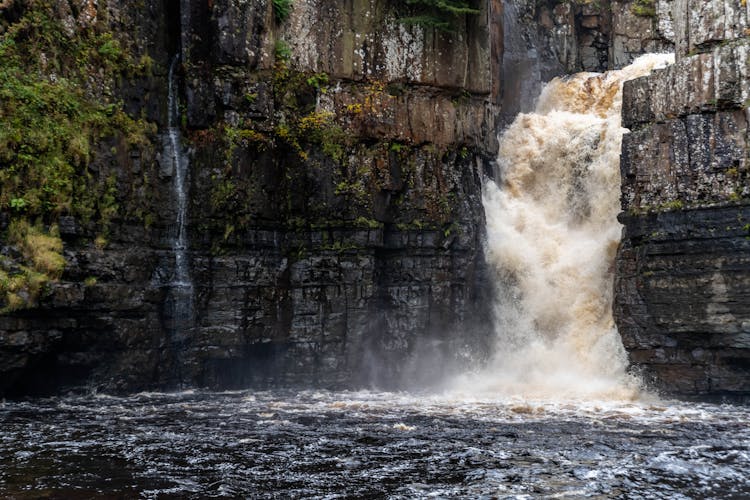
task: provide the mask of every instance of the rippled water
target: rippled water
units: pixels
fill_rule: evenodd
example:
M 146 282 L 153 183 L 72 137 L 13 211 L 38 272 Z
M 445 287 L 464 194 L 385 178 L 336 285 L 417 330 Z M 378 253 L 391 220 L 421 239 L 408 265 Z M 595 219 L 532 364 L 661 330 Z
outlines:
M 392 498 L 481 496 L 503 498 L 565 497 L 624 498 L 747 498 L 750 494 L 750 408 L 682 403 L 543 402 L 512 399 L 499 400 L 368 392 L 306 392 L 261 392 L 141 394 L 130 397 L 87 396 L 35 400 L 0 404 L 0 493 L 10 498 L 171 497 L 214 497 L 293 498 L 388 497 Z

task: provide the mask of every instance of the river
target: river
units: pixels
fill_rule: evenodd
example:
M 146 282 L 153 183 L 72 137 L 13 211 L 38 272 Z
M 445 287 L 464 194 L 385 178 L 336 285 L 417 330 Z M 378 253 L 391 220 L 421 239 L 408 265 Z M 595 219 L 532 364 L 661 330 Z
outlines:
M 289 391 L 285 392 L 223 392 L 140 393 L 129 397 L 73 396 L 0 404 L 0 492 L 7 498 L 192 498 L 245 496 L 255 498 L 444 498 L 467 497 L 506 498 L 748 498 L 750 491 L 750 408 L 725 405 L 669 402 L 534 401 L 515 397 L 479 399 L 466 394 L 440 395 L 398 393 Z

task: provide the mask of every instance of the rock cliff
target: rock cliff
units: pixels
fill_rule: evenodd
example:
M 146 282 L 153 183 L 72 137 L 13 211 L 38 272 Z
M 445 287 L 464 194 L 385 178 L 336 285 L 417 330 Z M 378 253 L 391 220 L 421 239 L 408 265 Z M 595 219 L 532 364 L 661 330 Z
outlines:
M 131 391 L 151 388 L 295 385 L 336 387 L 425 385 L 453 367 L 482 360 L 489 344 L 492 288 L 484 271 L 481 178 L 492 174 L 497 132 L 520 111 L 530 110 L 543 82 L 561 74 L 623 67 L 641 53 L 678 47 L 678 65 L 626 86 L 624 120 L 632 130 L 623 148 L 623 241 L 618 258 L 616 316 L 633 361 L 681 395 L 747 393 L 747 219 L 747 8 L 740 3 L 677 0 L 577 1 L 486 0 L 475 3 L 479 12 L 455 19 L 449 30 L 398 21 L 419 12 L 395 0 L 295 0 L 289 12 L 279 12 L 270 0 L 149 0 L 123 3 L 112 0 L 8 0 L 0 2 L 1 119 L 11 125 L 0 132 L 0 227 L 4 237 L 0 249 L 0 396 L 45 393 L 83 384 L 106 391 Z M 175 242 L 180 229 L 174 167 L 167 141 L 169 68 L 177 54 L 172 83 L 178 100 L 180 153 L 188 159 L 186 229 L 191 286 L 188 299 L 175 289 Z
M 651 52 L 671 52 L 674 42 L 674 31 L 669 13 L 673 0 L 618 0 L 608 1 L 508 0 L 502 3 L 503 49 L 501 55 L 501 120 L 504 125 L 510 123 L 518 112 L 533 111 L 536 98 L 541 92 L 542 84 L 557 76 L 585 71 L 596 72 L 623 68 L 640 55 Z
M 408 13 L 398 2 L 295 0 L 288 16 L 280 16 L 270 1 L 148 1 L 138 7 L 109 2 L 3 2 L 4 29 L 12 30 L 38 11 L 87 40 L 88 31 L 110 33 L 118 49 L 134 60 L 149 57 L 149 74 L 137 75 L 117 70 L 110 89 L 89 89 L 95 99 L 116 95 L 125 112 L 157 125 L 137 147 L 118 146 L 118 135 L 94 152 L 86 176 L 111 180 L 117 203 L 104 231 L 102 219 L 85 220 L 63 206 L 55 216 L 66 263 L 61 278 L 47 283 L 35 308 L 8 308 L 0 318 L 0 394 L 17 395 L 84 383 L 106 391 L 130 391 L 153 387 L 298 385 L 343 386 L 421 384 L 455 365 L 480 357 L 489 331 L 489 288 L 483 281 L 481 179 L 496 151 L 489 4 L 464 17 L 450 32 L 397 21 Z M 177 206 L 172 186 L 175 174 L 165 143 L 167 70 L 176 53 L 180 58 L 175 78 L 180 100 L 181 135 L 189 162 L 188 256 L 193 285 L 188 316 L 174 289 Z M 3 215 L 3 230 L 25 212 L 11 210 Z M 18 249 L 8 240 L 2 252 L 11 259 Z
M 750 392 L 750 185 L 748 181 L 750 138 L 748 106 L 750 102 L 749 7 L 743 2 L 675 0 L 673 14 L 677 64 L 624 85 L 623 122 L 632 132 L 624 137 L 622 156 L 622 206 L 623 240 L 617 257 L 615 317 L 632 362 L 661 390 L 684 397 L 747 399 Z

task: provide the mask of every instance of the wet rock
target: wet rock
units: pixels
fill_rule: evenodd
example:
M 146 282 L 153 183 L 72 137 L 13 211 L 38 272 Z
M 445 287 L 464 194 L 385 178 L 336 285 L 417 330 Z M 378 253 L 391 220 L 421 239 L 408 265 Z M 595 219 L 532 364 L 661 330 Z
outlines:
M 746 326 L 750 313 L 750 269 L 748 232 L 744 225 L 750 218 L 750 209 L 743 207 L 686 210 L 621 218 L 626 227 L 622 245 L 618 253 L 615 288 L 615 315 L 619 330 L 632 363 L 643 369 L 657 386 L 666 392 L 688 397 L 708 397 L 715 394 L 738 398 L 746 397 L 750 389 L 748 384 L 750 355 Z
M 680 20 L 680 28 L 676 30 L 681 49 L 678 53 L 680 57 L 708 49 L 725 41 L 747 37 L 748 22 L 750 11 L 746 3 L 727 1 L 715 1 L 683 0 L 675 4 L 675 17 Z
M 612 31 L 610 47 L 610 67 L 619 68 L 626 66 L 637 57 L 645 53 L 664 52 L 671 52 L 674 41 L 671 26 L 671 1 L 661 0 L 654 2 L 654 13 L 638 11 L 638 3 L 634 1 L 611 1 Z
M 625 83 L 623 91 L 623 126 L 632 129 L 653 121 L 664 122 L 672 118 L 693 113 L 716 112 L 723 109 L 742 109 L 750 98 L 750 89 L 747 84 L 750 74 L 750 42 L 746 39 L 731 42 L 714 48 L 709 52 L 682 59 L 670 67 L 656 71 L 650 76 L 633 80 Z
M 441 370 L 487 348 L 490 286 L 483 281 L 481 177 L 496 149 L 494 100 L 491 91 L 487 13 L 466 19 L 467 29 L 448 34 L 397 23 L 391 3 L 378 1 L 352 7 L 314 0 L 297 1 L 286 23 L 275 22 L 270 2 L 222 1 L 146 2 L 140 15 L 135 7 L 107 3 L 106 19 L 116 34 L 128 26 L 123 46 L 131 42 L 136 55 L 147 46 L 154 63 L 153 75 L 127 85 L 128 107 L 165 125 L 166 71 L 179 46 L 181 52 L 175 80 L 185 112 L 181 124 L 191 165 L 188 234 L 194 308 L 181 316 L 172 286 L 176 210 L 170 188 L 173 169 L 156 136 L 151 147 L 119 153 L 118 144 L 101 143 L 90 171 L 116 179 L 122 207 L 102 238 L 101 229 L 80 221 L 61 220 L 67 265 L 64 276 L 37 310 L 12 313 L 0 323 L 0 394 L 50 393 L 67 386 L 85 384 L 107 392 L 190 386 L 229 387 L 285 385 L 344 387 L 378 384 L 395 388 L 414 378 L 417 359 L 428 353 Z M 333 114 L 337 121 L 303 135 L 297 128 L 304 118 L 322 123 Z M 278 66 L 275 43 L 283 39 L 290 49 L 289 62 Z M 283 137 L 284 126 L 299 135 Z M 352 8 L 364 9 L 364 15 L 352 15 Z M 96 22 L 104 19 L 100 2 Z
M 211 20 L 216 25 L 213 29 L 215 43 L 212 48 L 215 52 L 215 63 L 237 66 L 246 65 L 250 68 L 257 68 L 263 59 L 264 42 L 271 27 L 267 22 L 270 18 L 271 2 L 262 1 L 249 3 L 230 0 L 219 0 L 214 3 L 213 16 Z
M 78 230 L 76 220 L 74 217 L 68 216 L 61 216 L 58 220 L 58 226 L 60 233 L 61 237 L 66 237 L 75 236 Z
M 615 318 L 632 362 L 645 373 L 651 382 L 666 392 L 686 397 L 740 399 L 750 394 L 750 352 L 747 340 L 750 289 L 749 232 L 750 210 L 748 122 L 748 43 L 745 30 L 748 9 L 740 3 L 674 0 L 674 23 L 678 60 L 677 64 L 624 84 L 623 123 L 634 131 L 624 137 L 621 163 L 624 236 L 617 257 L 615 289 Z
M 750 195 L 748 188 L 747 132 L 748 124 L 745 112 L 739 110 L 705 114 L 696 114 L 662 123 L 655 123 L 628 135 L 624 138 L 621 165 L 623 179 L 622 204 L 624 210 L 638 211 L 661 210 L 739 201 Z

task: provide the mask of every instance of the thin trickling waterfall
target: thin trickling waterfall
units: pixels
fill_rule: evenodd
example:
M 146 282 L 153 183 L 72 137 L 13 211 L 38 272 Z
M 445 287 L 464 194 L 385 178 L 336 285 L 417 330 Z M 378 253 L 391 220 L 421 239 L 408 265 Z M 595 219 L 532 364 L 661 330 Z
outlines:
M 497 274 L 498 301 L 495 306 L 497 340 L 496 353 L 489 369 L 469 382 L 474 390 L 528 397 L 581 397 L 632 398 L 638 394 L 638 384 L 626 374 L 627 357 L 612 318 L 613 261 L 622 229 L 615 217 L 619 211 L 620 180 L 619 159 L 623 131 L 620 120 L 622 83 L 671 62 L 671 55 L 645 55 L 623 70 L 597 74 L 580 74 L 550 82 L 543 90 L 534 113 L 520 114 L 499 140 L 499 184 L 488 181 L 482 194 L 487 218 L 488 257 Z
M 187 327 L 192 323 L 193 310 L 193 283 L 190 275 L 187 251 L 188 247 L 187 222 L 188 188 L 189 165 L 187 157 L 181 146 L 181 136 L 179 126 L 178 100 L 176 95 L 175 72 L 179 59 L 179 55 L 175 55 L 170 65 L 168 79 L 168 123 L 165 144 L 165 157 L 170 159 L 172 163 L 174 198 L 176 202 L 176 233 L 172 239 L 172 246 L 175 262 L 173 276 L 169 284 L 171 291 L 170 297 L 172 304 L 172 325 L 175 330 L 181 330 Z

